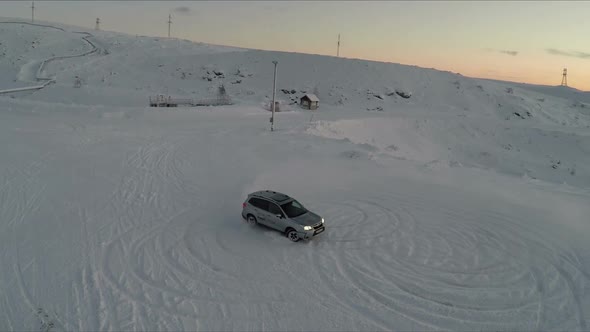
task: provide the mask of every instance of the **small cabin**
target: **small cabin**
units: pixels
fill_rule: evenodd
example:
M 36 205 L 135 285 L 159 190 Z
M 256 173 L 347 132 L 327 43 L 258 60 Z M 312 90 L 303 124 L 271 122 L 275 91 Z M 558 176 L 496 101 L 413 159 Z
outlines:
M 314 110 L 318 108 L 319 106 L 319 98 L 314 94 L 305 94 L 304 96 L 300 98 L 300 106 L 305 109 Z

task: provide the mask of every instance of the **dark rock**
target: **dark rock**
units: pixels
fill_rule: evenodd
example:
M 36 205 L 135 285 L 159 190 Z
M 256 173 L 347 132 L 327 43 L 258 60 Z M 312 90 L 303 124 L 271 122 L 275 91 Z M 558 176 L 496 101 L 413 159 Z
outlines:
M 407 92 L 406 92 L 399 90 L 398 91 L 396 88 L 395 93 L 398 95 L 403 98 L 408 99 L 411 97 L 411 93 Z

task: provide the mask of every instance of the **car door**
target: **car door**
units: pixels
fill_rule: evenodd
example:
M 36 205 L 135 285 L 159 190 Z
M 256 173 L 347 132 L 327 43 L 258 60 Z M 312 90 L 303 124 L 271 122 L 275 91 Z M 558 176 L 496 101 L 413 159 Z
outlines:
M 282 211 L 279 206 L 273 203 L 269 202 L 268 207 L 269 207 L 268 212 L 268 219 L 271 227 L 280 231 L 284 230 L 283 224 L 285 219 L 285 217 Z
M 268 212 L 268 206 L 269 202 L 265 200 L 258 198 L 253 198 L 250 200 L 250 204 L 254 206 L 256 208 L 252 210 L 254 210 L 257 221 L 259 223 L 270 227 L 268 217 L 269 213 Z

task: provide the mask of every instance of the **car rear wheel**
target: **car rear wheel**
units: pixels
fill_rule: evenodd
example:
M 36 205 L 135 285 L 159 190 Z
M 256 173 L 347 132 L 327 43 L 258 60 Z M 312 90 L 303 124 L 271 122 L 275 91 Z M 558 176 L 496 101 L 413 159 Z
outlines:
M 295 230 L 290 228 L 290 229 L 287 230 L 286 233 L 287 238 L 293 242 L 298 242 L 300 239 L 298 234 Z
M 256 219 L 253 215 L 249 214 L 248 214 L 246 219 L 247 223 L 251 225 L 255 225 L 257 224 L 257 220 Z

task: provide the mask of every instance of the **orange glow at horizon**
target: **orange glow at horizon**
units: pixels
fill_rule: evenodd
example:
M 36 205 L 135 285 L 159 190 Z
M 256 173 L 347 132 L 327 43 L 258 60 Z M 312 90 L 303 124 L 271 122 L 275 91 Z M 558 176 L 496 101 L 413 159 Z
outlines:
M 563 68 L 568 68 L 568 85 L 581 90 L 590 91 L 590 45 L 588 41 L 590 1 L 405 1 L 125 1 L 44 1 L 39 4 L 38 19 L 88 27 L 93 30 L 96 17 L 100 17 L 103 30 L 154 36 L 167 36 L 167 14 L 173 13 L 172 37 L 200 42 L 249 48 L 336 56 L 337 35 L 342 35 L 340 57 L 398 63 L 453 72 L 468 76 L 546 85 L 560 85 Z M 29 18 L 30 8 L 23 1 L 3 1 L 2 16 Z M 179 6 L 186 9 L 181 13 L 175 11 Z

